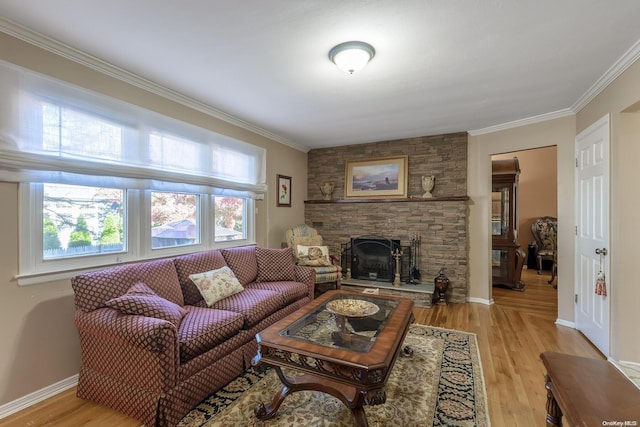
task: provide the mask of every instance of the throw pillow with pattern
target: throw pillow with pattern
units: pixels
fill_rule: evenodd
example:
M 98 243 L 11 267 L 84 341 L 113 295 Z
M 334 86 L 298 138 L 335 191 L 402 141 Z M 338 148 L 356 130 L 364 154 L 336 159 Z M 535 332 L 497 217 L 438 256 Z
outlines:
M 223 266 L 225 267 L 197 274 L 192 274 L 188 276 L 194 283 L 199 290 L 208 307 L 221 300 L 244 290 L 243 287 L 236 277 L 233 272 L 228 266 Z
M 293 252 L 291 248 L 277 249 L 273 249 L 257 247 L 256 252 L 258 267 L 258 275 L 256 279 L 257 282 L 284 281 L 296 281 L 294 266 Z
M 180 306 L 159 296 L 145 283 L 139 282 L 132 286 L 124 295 L 109 300 L 104 304 L 108 307 L 113 308 L 125 314 L 152 317 L 168 321 L 174 324 L 178 328 L 183 317 L 188 311 Z
M 329 254 L 328 246 L 311 246 L 297 245 L 296 249 L 298 262 L 299 265 L 316 267 L 319 266 L 332 266 Z
M 294 246 L 298 245 L 315 246 L 322 246 L 323 244 L 323 240 L 322 236 L 319 235 L 311 237 L 312 236 L 297 236 L 293 238 L 293 242 Z

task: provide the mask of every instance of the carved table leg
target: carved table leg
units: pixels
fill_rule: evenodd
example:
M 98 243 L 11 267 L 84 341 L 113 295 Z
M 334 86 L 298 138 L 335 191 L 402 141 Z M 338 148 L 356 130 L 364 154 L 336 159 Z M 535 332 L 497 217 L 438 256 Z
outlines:
M 367 392 L 352 386 L 347 386 L 325 379 L 312 375 L 306 374 L 289 378 L 284 374 L 279 366 L 275 366 L 274 369 L 283 385 L 281 389 L 274 396 L 270 404 L 259 403 L 254 410 L 256 417 L 261 420 L 267 420 L 274 417 L 282 403 L 288 395 L 301 390 L 311 390 L 318 391 L 329 394 L 337 398 L 350 409 L 355 419 L 357 427 L 369 427 L 363 405 L 377 405 L 386 402 L 386 394 L 383 388 L 378 389 Z
M 351 411 L 355 419 L 357 427 L 368 427 L 368 423 L 364 409 L 361 405 L 360 407 L 356 408 L 351 408 Z
M 297 387 L 289 382 L 289 379 L 284 374 L 278 365 L 275 369 L 283 385 L 281 389 L 275 395 L 269 405 L 266 405 L 262 402 L 257 405 L 254 410 L 256 417 L 261 420 L 267 420 L 275 416 L 281 404 L 290 393 L 297 391 Z
M 546 407 L 547 413 L 546 420 L 547 426 L 562 426 L 562 412 L 553 394 L 552 389 L 552 383 L 548 375 L 545 376 L 546 382 L 545 387 L 547 391 L 547 400 Z

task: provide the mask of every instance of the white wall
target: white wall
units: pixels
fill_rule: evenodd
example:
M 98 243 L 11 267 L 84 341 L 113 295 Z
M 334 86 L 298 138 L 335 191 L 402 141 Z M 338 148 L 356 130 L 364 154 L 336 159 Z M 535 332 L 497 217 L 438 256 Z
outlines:
M 13 183 L 0 183 L 0 198 L 2 205 L 0 212 L 0 234 L 2 241 L 0 248 L 0 315 L 2 352 L 0 352 L 0 406 L 19 399 L 26 395 L 72 377 L 79 372 L 80 356 L 78 334 L 73 322 L 74 308 L 73 294 L 69 279 L 23 287 L 17 285 L 19 241 L 18 185 Z M 304 201 L 306 197 L 307 159 L 306 152 L 292 148 L 165 98 L 19 40 L 0 32 L 0 59 L 107 95 L 219 133 L 263 147 L 267 150 L 267 177 L 270 190 L 265 200 L 256 202 L 257 243 L 263 246 L 280 247 L 284 230 L 304 221 Z M 293 181 L 292 208 L 277 208 L 273 192 L 277 173 L 291 176 Z
M 609 251 L 610 257 L 610 272 L 607 282 L 608 289 L 611 300 L 611 355 L 614 359 L 640 363 L 640 333 L 637 328 L 640 323 L 640 311 L 637 306 L 640 301 L 640 287 L 638 283 L 638 249 L 640 245 L 640 224 L 637 219 L 640 208 L 640 199 L 637 195 L 640 178 L 640 128 L 639 121 L 640 81 L 640 61 L 636 61 L 576 115 L 577 134 L 606 114 L 610 114 L 611 136 L 610 192 L 611 200 L 610 225 L 611 247 Z
M 482 135 L 470 136 L 469 145 L 468 190 L 471 199 L 470 208 L 470 287 L 469 296 L 472 301 L 491 302 L 492 297 L 490 258 L 491 243 L 490 224 L 491 178 L 491 155 L 555 145 L 557 146 L 558 214 L 559 241 L 558 245 L 559 255 L 558 319 L 573 323 L 573 255 L 574 241 L 571 232 L 574 227 L 574 208 L 573 204 L 574 182 L 574 158 L 575 116 L 568 116 L 561 118 Z

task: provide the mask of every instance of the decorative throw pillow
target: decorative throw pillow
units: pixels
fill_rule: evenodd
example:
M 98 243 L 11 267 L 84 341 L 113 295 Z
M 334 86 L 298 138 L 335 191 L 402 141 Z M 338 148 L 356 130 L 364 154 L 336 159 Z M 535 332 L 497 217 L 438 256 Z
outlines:
M 139 315 L 161 319 L 168 321 L 174 324 L 178 328 L 183 317 L 188 312 L 184 308 L 174 303 L 159 296 L 150 288 L 145 283 L 139 282 L 134 285 L 123 295 L 107 301 L 104 305 L 115 309 L 125 314 L 134 315 Z
M 294 268 L 293 252 L 291 248 L 277 249 L 272 249 L 257 247 L 256 252 L 258 267 L 258 275 L 256 279 L 257 282 L 284 281 L 295 281 L 296 279 Z
M 319 234 L 315 236 L 297 236 L 293 238 L 293 248 L 298 245 L 313 246 L 323 246 L 323 238 Z
M 208 307 L 210 307 L 218 301 L 244 290 L 243 287 L 236 277 L 233 272 L 228 266 L 223 266 L 225 267 L 197 274 L 192 274 L 188 276 L 194 283 L 200 292 Z
M 317 266 L 332 266 L 331 261 L 329 257 L 329 251 L 327 246 L 311 246 L 297 245 L 297 257 L 299 265 L 316 267 Z

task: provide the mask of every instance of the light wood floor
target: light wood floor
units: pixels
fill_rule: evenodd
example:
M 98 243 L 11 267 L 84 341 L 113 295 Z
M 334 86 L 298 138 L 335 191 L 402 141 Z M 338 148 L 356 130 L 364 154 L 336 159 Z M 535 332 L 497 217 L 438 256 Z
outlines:
M 540 352 L 548 350 L 601 359 L 602 355 L 576 330 L 554 324 L 557 316 L 557 305 L 556 290 L 546 283 L 549 274 L 538 276 L 534 270 L 525 270 L 523 276 L 527 288 L 522 292 L 499 288 L 493 288 L 494 305 L 488 306 L 473 303 L 439 306 L 429 309 L 416 308 L 415 313 L 417 323 L 477 333 L 483 368 L 491 422 L 494 427 L 511 426 L 544 426 L 546 397 L 544 385 L 544 369 L 539 358 Z M 0 421 L 0 427 L 39 426 L 63 427 L 74 426 L 113 427 L 137 427 L 140 423 L 104 407 L 76 398 L 75 388 L 64 392 L 19 413 L 14 414 Z

